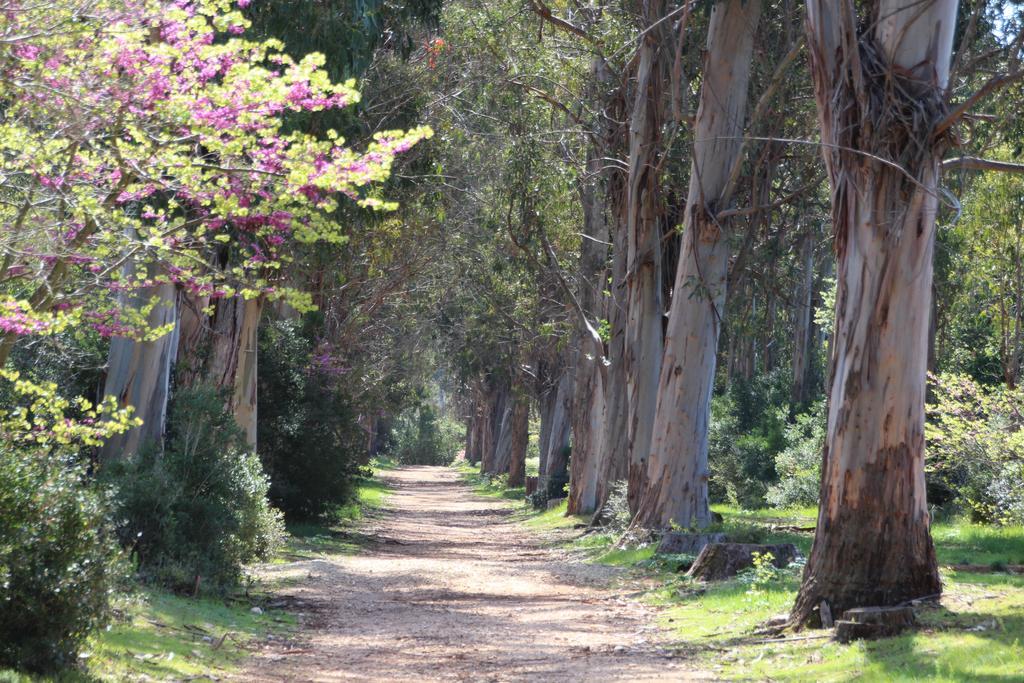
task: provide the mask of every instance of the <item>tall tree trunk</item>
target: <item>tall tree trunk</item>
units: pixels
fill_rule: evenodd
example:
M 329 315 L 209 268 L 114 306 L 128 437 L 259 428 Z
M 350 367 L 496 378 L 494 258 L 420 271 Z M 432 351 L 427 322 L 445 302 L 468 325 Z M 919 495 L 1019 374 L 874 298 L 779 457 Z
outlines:
M 627 480 L 629 472 L 628 433 L 628 406 L 627 379 L 625 370 L 627 310 L 626 291 L 626 246 L 625 219 L 626 203 L 624 174 L 614 169 L 608 182 L 609 205 L 612 210 L 609 216 L 609 226 L 613 244 L 610 295 L 606 301 L 611 337 L 607 345 L 606 401 L 602 441 L 603 454 L 602 463 L 603 470 L 598 479 L 597 499 L 602 504 L 607 501 L 612 482 Z
M 579 290 L 577 297 L 584 319 L 579 322 L 575 376 L 575 395 L 572 412 L 572 449 L 568 514 L 584 514 L 594 512 L 602 502 L 598 497 L 601 476 L 605 470 L 602 463 L 605 453 L 603 440 L 606 417 L 606 382 L 607 368 L 604 348 L 599 337 L 594 336 L 589 320 L 596 320 L 605 311 L 604 300 L 608 251 L 607 198 L 602 145 L 597 141 L 604 137 L 600 132 L 605 126 L 603 120 L 595 128 L 595 141 L 589 146 L 585 174 L 580 184 L 580 196 L 583 209 L 584 225 L 578 276 Z M 606 65 L 600 56 L 592 59 L 591 76 L 595 84 L 604 84 L 610 81 Z
M 502 471 L 501 467 L 496 463 L 503 421 L 510 401 L 510 389 L 508 383 L 501 382 L 489 391 L 489 399 L 486 406 L 483 445 L 481 461 L 481 472 L 487 474 L 496 474 Z
M 245 432 L 246 440 L 250 447 L 256 449 L 257 401 L 257 333 L 263 305 L 260 299 L 247 300 L 238 296 L 218 301 L 212 321 L 212 333 L 209 363 L 205 379 L 228 394 L 227 408 L 233 415 L 240 428 Z
M 498 422 L 498 430 L 495 442 L 494 454 L 486 473 L 493 475 L 507 474 L 511 465 L 513 436 L 513 417 L 516 400 L 510 396 L 503 402 L 501 416 Z
M 630 507 L 634 508 L 646 486 L 646 462 L 650 449 L 651 431 L 655 416 L 662 349 L 661 216 L 663 212 L 659 173 L 663 110 L 661 38 L 663 25 L 653 27 L 664 18 L 666 7 L 664 0 L 643 0 L 643 13 L 648 32 L 643 38 L 639 51 L 635 100 L 630 120 L 627 197 L 627 284 L 626 367 L 628 400 L 627 432 L 629 451 L 629 471 L 628 484 Z
M 926 361 L 940 160 L 947 141 L 934 135 L 935 125 L 946 115 L 945 95 L 957 7 L 957 0 L 878 0 L 867 4 L 864 22 L 857 19 L 853 0 L 808 0 L 808 40 L 825 160 L 832 187 L 832 215 L 838 264 L 835 333 L 832 349 L 828 419 L 817 530 L 791 620 L 798 626 L 818 622 L 817 608 L 824 600 L 835 614 L 852 607 L 895 604 L 939 592 L 941 588 L 929 526 L 923 462 Z
M 529 421 L 530 405 L 529 398 L 524 394 L 515 396 L 510 423 L 511 436 L 508 486 L 513 488 L 525 486 L 525 478 L 526 474 L 525 465 L 529 436 Z
M 143 419 L 143 425 L 108 439 L 101 448 L 99 456 L 103 462 L 129 458 L 137 454 L 142 445 L 150 443 L 160 447 L 165 431 L 171 369 L 177 346 L 177 330 L 152 341 L 138 341 L 118 337 L 111 340 L 106 380 L 104 386 L 104 396 L 114 396 L 120 406 L 132 406 L 135 410 L 134 416 Z M 147 325 L 153 329 L 174 323 L 177 318 L 177 293 L 173 284 L 162 284 L 146 291 L 139 304 L 156 297 L 158 301 L 147 316 Z
M 560 490 L 567 480 L 567 474 L 570 444 L 572 407 L 574 392 L 574 374 L 570 363 L 562 360 L 566 352 L 562 352 L 559 359 L 560 370 L 557 383 L 549 392 L 544 401 L 544 409 L 547 414 L 547 428 L 540 443 L 541 461 L 539 488 L 554 494 L 549 488 L 555 486 Z
M 715 216 L 731 201 L 730 175 L 741 151 L 754 36 L 761 9 L 760 0 L 724 0 L 715 4 L 710 19 L 703 82 L 694 133 L 694 155 L 683 232 L 683 244 L 671 305 L 650 454 L 647 464 L 647 484 L 638 507 L 634 523 L 651 528 L 667 527 L 673 522 L 687 528 L 707 526 L 710 522 L 708 495 L 708 430 L 719 335 L 725 302 L 729 253 L 728 236 Z
M 793 335 L 792 373 L 790 397 L 791 411 L 794 414 L 806 406 L 810 398 L 810 373 L 812 354 L 812 330 L 814 287 L 814 259 L 815 235 L 814 228 L 809 226 L 803 239 L 802 250 L 803 269 L 797 295 L 794 300 L 793 314 L 794 320 Z

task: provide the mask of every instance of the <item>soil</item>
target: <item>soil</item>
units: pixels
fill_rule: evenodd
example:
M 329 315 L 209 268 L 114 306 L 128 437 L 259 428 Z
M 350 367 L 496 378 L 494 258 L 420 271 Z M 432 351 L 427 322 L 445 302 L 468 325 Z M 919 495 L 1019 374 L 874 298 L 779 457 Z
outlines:
M 268 576 L 296 582 L 286 592 L 301 614 L 300 642 L 267 646 L 239 681 L 651 681 L 704 679 L 709 677 L 690 670 L 685 659 L 675 657 L 652 622 L 653 611 L 638 601 L 638 587 L 616 569 L 582 562 L 514 521 L 515 509 L 504 501 L 478 496 L 448 467 L 405 467 L 383 475 L 393 489 L 383 512 L 360 530 L 373 540 L 357 554 L 267 567 Z

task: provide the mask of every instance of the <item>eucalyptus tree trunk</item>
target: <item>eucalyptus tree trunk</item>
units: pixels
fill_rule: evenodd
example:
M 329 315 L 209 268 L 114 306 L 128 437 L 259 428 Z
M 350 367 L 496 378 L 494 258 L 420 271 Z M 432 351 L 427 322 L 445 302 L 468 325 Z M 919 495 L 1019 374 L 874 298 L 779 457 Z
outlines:
M 891 605 L 940 592 L 941 588 L 931 536 L 924 477 L 924 411 L 928 332 L 940 161 L 948 141 L 934 132 L 946 113 L 946 90 L 957 9 L 957 0 L 881 0 L 855 5 L 853 0 L 808 0 L 808 41 L 825 161 L 832 188 L 832 215 L 837 255 L 837 298 L 827 426 L 817 531 L 791 618 L 795 625 L 815 624 L 823 601 L 835 615 L 850 607 Z M 855 7 L 863 7 L 866 15 L 858 20 Z
M 812 358 L 814 282 L 814 258 L 815 236 L 813 227 L 809 227 L 801 245 L 803 267 L 800 283 L 793 305 L 793 348 L 791 368 L 792 373 L 790 397 L 791 411 L 795 412 L 806 406 L 810 398 L 810 386 Z
M 113 396 L 121 407 L 131 406 L 135 408 L 134 416 L 142 419 L 142 426 L 133 428 L 122 434 L 113 436 L 104 443 L 98 454 L 102 462 L 129 458 L 137 454 L 140 447 L 147 443 L 161 447 L 165 430 L 171 370 L 177 346 L 177 327 L 174 332 L 166 334 L 153 341 L 139 341 L 115 336 L 111 341 L 103 396 Z M 147 326 L 152 329 L 175 323 L 177 319 L 177 293 L 174 284 L 162 284 L 146 291 L 140 299 L 140 304 L 156 298 L 157 302 L 147 316 Z
M 584 225 L 578 276 L 579 289 L 577 299 L 584 319 L 579 322 L 575 376 L 575 394 L 572 412 L 572 449 L 568 514 L 587 514 L 595 511 L 602 503 L 598 496 L 599 489 L 604 489 L 599 479 L 605 470 L 602 461 L 605 455 L 603 440 L 606 417 L 606 390 L 607 370 L 604 346 L 588 321 L 597 319 L 604 310 L 604 296 L 608 247 L 607 211 L 602 152 L 599 143 L 594 142 L 589 146 L 585 174 L 580 184 L 580 195 L 583 208 Z M 601 57 L 593 57 L 591 75 L 595 83 L 606 83 L 607 67 Z
M 488 391 L 488 399 L 485 409 L 485 422 L 483 430 L 481 461 L 481 472 L 487 474 L 496 474 L 502 471 L 500 467 L 496 462 L 503 423 L 506 413 L 506 408 L 510 407 L 509 386 L 503 382 Z
M 498 422 L 498 430 L 495 442 L 494 454 L 485 473 L 493 475 L 505 474 L 509 472 L 512 458 L 513 434 L 513 417 L 516 400 L 510 396 L 502 404 L 501 416 Z
M 741 152 L 754 37 L 761 9 L 760 0 L 724 0 L 713 5 L 710 21 L 700 100 L 694 130 L 694 154 L 683 231 L 683 239 L 666 334 L 657 406 L 647 467 L 647 481 L 634 518 L 637 525 L 660 529 L 675 523 L 685 528 L 706 526 L 711 522 L 708 495 L 708 429 L 719 334 L 724 313 L 729 255 L 728 234 L 716 215 L 731 202 L 731 174 Z
M 209 361 L 205 380 L 227 392 L 227 409 L 231 412 L 240 428 L 244 431 L 248 445 L 255 450 L 257 429 L 257 335 L 263 304 L 261 299 L 247 300 L 238 296 L 218 301 L 213 318 Z
M 540 477 L 542 481 L 538 488 L 546 488 L 554 481 L 563 481 L 567 476 L 568 458 L 570 443 L 574 374 L 570 363 L 562 359 L 567 354 L 563 352 L 559 357 L 557 381 L 553 387 L 549 387 L 541 401 L 542 427 L 539 446 L 540 456 Z
M 529 419 L 530 405 L 529 398 L 524 394 L 515 397 L 511 414 L 510 427 L 510 442 L 509 472 L 508 486 L 513 488 L 525 486 L 525 480 L 526 472 L 525 468 L 529 434 Z
M 627 431 L 628 415 L 627 377 L 625 372 L 627 311 L 626 272 L 626 244 L 625 221 L 626 202 L 624 174 L 617 170 L 613 170 L 608 180 L 608 194 L 611 211 L 609 215 L 609 227 L 613 244 L 610 291 L 611 296 L 607 298 L 606 305 L 611 337 L 607 344 L 606 392 L 604 431 L 602 438 L 602 472 L 598 479 L 597 499 L 602 505 L 607 501 L 612 482 L 627 480 L 629 471 L 628 435 Z
M 627 434 L 629 450 L 629 497 L 631 510 L 635 508 L 646 485 L 647 460 L 657 401 L 659 372 L 662 354 L 661 221 L 663 210 L 659 178 L 663 98 L 660 29 L 651 27 L 665 16 L 666 8 L 665 0 L 644 0 L 642 4 L 645 24 L 649 29 L 639 48 L 635 99 L 630 120 L 627 197 L 627 321 L 625 337 L 627 390 Z

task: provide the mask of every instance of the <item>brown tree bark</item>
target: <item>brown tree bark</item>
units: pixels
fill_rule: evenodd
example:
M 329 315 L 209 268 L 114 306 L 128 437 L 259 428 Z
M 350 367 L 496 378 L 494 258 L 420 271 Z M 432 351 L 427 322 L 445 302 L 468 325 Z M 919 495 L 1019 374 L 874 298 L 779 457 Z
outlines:
M 719 335 L 725 302 L 729 254 L 728 235 L 715 215 L 731 202 L 731 173 L 741 152 L 754 36 L 761 11 L 761 0 L 724 0 L 714 5 L 710 21 L 700 100 L 694 131 L 694 154 L 683 231 L 683 242 L 672 300 L 661 368 L 657 407 L 646 470 L 647 486 L 643 489 L 633 522 L 640 526 L 665 529 L 673 522 L 685 528 L 707 526 L 711 522 L 708 498 L 708 430 Z
M 875 0 L 862 7 L 866 14 L 859 20 L 853 0 L 808 0 L 808 38 L 825 162 L 831 183 L 838 284 L 826 439 L 817 532 L 791 619 L 798 626 L 816 623 L 816 610 L 824 601 L 836 615 L 852 607 L 893 605 L 941 591 L 929 525 L 924 472 L 924 410 L 928 331 L 940 162 L 947 139 L 934 133 L 947 112 L 945 99 L 957 6 L 956 0 Z
M 529 422 L 530 404 L 529 399 L 525 394 L 516 397 L 512 410 L 510 424 L 511 439 L 510 448 L 508 486 L 513 488 L 525 486 L 526 469 L 525 468 L 529 434 Z
M 218 301 L 211 323 L 212 330 L 209 361 L 204 380 L 227 392 L 227 408 L 233 415 L 240 428 L 245 432 L 246 440 L 250 447 L 256 449 L 257 403 L 257 333 L 262 311 L 261 299 L 246 300 L 237 296 Z

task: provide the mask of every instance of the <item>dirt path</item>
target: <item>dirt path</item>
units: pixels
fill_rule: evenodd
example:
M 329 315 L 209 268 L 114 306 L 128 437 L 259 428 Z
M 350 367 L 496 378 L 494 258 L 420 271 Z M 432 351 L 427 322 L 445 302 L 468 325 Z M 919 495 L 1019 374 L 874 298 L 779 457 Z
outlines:
M 693 679 L 682 660 L 673 660 L 658 646 L 647 608 L 612 587 L 616 570 L 574 561 L 557 550 L 546 548 L 508 518 L 513 511 L 499 501 L 481 498 L 457 481 L 457 474 L 448 468 L 408 467 L 385 474 L 393 489 L 384 514 L 367 529 L 378 541 L 359 554 L 271 567 L 267 572 L 300 581 L 288 591 L 305 609 L 303 643 L 286 654 L 275 648 L 259 654 L 254 666 L 239 680 L 256 681 L 522 681 L 641 681 Z

